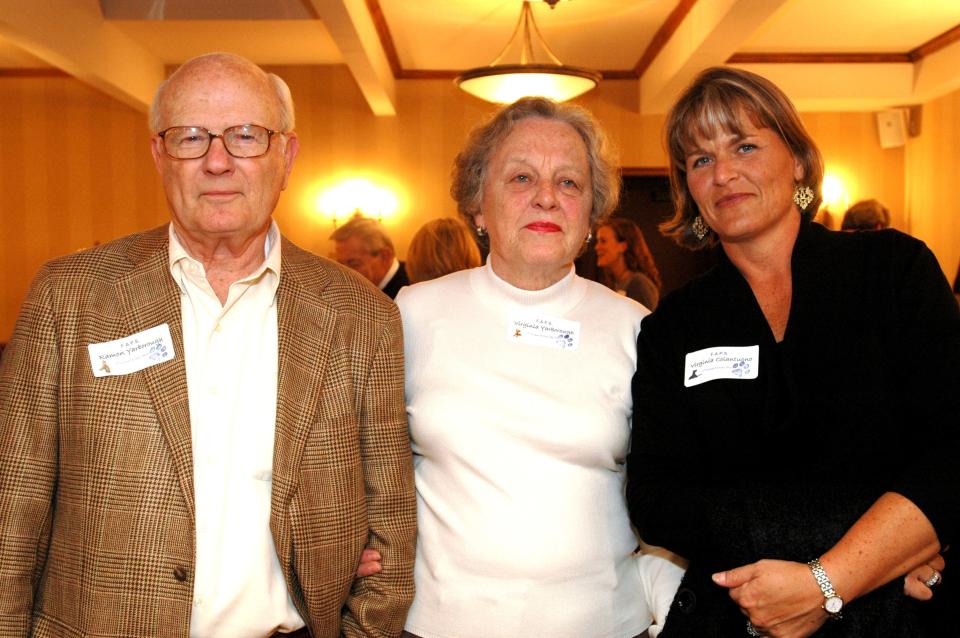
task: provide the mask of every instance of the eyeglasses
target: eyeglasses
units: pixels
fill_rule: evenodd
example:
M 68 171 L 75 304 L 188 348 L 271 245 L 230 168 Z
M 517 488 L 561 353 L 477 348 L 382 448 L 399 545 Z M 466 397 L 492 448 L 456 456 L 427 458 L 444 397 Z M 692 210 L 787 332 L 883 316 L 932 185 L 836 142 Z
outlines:
M 272 136 L 280 132 L 253 124 L 243 124 L 227 128 L 220 134 L 214 133 L 203 127 L 195 126 L 180 126 L 172 127 L 158 133 L 163 142 L 163 146 L 167 155 L 175 159 L 192 159 L 204 157 L 209 150 L 213 138 L 221 138 L 226 151 L 232 156 L 238 158 L 250 158 L 262 156 L 268 152 Z

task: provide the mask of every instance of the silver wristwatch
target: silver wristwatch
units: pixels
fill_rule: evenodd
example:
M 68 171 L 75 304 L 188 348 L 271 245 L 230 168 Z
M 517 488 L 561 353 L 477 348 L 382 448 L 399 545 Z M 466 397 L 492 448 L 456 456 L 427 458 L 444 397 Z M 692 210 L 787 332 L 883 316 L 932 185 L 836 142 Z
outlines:
M 834 589 L 833 585 L 817 557 L 807 563 L 824 596 L 824 601 L 822 608 L 834 619 L 840 619 L 844 601 Z

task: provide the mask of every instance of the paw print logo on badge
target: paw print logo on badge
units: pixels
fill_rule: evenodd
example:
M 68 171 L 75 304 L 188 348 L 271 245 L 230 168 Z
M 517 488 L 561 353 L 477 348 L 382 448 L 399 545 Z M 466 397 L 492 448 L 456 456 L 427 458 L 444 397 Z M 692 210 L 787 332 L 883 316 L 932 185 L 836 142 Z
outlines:
M 745 361 L 740 361 L 733 364 L 731 368 L 731 372 L 738 377 L 741 377 L 749 373 L 750 369 L 749 362 Z
M 165 359 L 167 355 L 167 349 L 165 345 L 161 343 L 151 346 L 149 353 L 149 359 L 152 361 L 157 361 Z
M 573 347 L 574 344 L 572 335 L 565 333 L 560 335 L 556 338 L 556 342 L 561 349 L 567 349 Z

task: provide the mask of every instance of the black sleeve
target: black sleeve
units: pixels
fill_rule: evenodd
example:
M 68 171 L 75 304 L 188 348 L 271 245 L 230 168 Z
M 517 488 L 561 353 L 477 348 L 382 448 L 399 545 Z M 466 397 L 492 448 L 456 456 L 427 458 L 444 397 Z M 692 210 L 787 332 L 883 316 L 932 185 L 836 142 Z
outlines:
M 914 251 L 899 250 L 890 258 L 903 261 L 895 272 L 899 278 L 897 300 L 898 321 L 891 341 L 897 355 L 891 363 L 894 369 L 890 372 L 900 389 L 898 417 L 906 449 L 918 449 L 922 455 L 903 455 L 899 477 L 891 488 L 908 498 L 924 512 L 936 529 L 940 543 L 946 545 L 955 540 L 960 519 L 960 308 L 934 255 L 918 242 Z

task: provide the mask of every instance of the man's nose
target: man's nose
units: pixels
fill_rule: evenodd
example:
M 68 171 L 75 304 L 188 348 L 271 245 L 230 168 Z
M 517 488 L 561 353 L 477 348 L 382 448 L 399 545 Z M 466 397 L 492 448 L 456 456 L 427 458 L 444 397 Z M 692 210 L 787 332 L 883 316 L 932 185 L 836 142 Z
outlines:
M 226 172 L 232 169 L 234 158 L 227 151 L 222 137 L 213 137 L 210 142 L 210 146 L 206 154 L 203 158 L 205 170 L 215 173 L 221 173 Z

